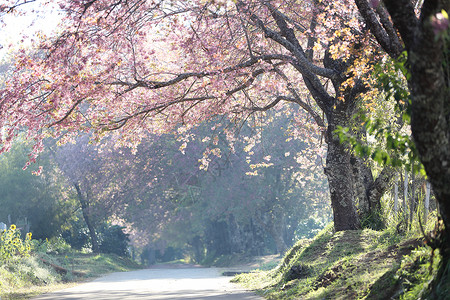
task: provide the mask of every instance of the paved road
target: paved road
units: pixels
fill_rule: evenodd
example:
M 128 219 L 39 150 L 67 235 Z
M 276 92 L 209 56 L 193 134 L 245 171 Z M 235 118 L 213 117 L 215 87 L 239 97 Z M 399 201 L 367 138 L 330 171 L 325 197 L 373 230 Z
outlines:
M 75 299 L 115 300 L 148 299 L 170 299 L 227 300 L 259 300 L 264 299 L 251 292 L 246 291 L 236 285 L 229 282 L 231 277 L 220 276 L 220 270 L 215 268 L 184 268 L 178 269 L 157 268 L 128 272 L 114 273 L 87 283 L 71 288 L 39 296 L 32 299 L 39 300 Z

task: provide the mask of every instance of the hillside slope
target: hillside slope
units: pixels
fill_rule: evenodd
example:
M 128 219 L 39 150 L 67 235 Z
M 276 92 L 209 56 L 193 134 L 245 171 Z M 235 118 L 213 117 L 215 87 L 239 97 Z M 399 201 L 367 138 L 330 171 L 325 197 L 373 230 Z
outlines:
M 395 299 L 418 299 L 426 290 L 426 285 L 435 273 L 439 257 L 436 253 L 431 261 L 431 250 L 424 245 L 420 236 L 400 236 L 394 230 L 378 231 L 368 230 L 333 232 L 329 226 L 312 240 L 301 240 L 289 250 L 280 264 L 275 269 L 268 271 L 258 271 L 237 276 L 234 281 L 239 282 L 248 288 L 255 289 L 263 296 L 269 299 Z M 434 264 L 432 269 L 429 264 Z

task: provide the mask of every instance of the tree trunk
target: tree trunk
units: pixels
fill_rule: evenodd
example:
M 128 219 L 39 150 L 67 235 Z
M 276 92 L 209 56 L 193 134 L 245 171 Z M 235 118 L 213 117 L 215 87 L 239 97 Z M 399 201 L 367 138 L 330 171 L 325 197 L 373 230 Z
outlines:
M 340 139 L 333 134 L 335 126 L 329 124 L 327 132 L 328 148 L 326 162 L 325 173 L 328 179 L 332 207 L 334 219 L 334 226 L 336 231 L 349 230 L 355 230 L 360 228 L 360 224 L 354 203 L 352 171 L 352 166 L 350 161 L 351 155 L 345 145 L 341 144 Z
M 411 67 L 411 79 L 409 83 L 412 98 L 411 113 L 411 130 L 421 161 L 424 166 L 439 207 L 440 216 L 445 226 L 442 232 L 442 237 L 439 241 L 438 247 L 442 256 L 441 264 L 434 284 L 433 291 L 438 292 L 438 286 L 442 285 L 444 290 L 450 286 L 448 279 L 450 264 L 450 99 L 448 73 L 444 74 L 443 66 L 449 71 L 448 61 L 444 55 L 448 56 L 449 52 L 448 44 L 443 46 L 441 38 L 437 39 L 428 26 L 424 25 L 425 30 L 416 38 L 414 46 L 408 53 L 408 57 Z M 435 296 L 436 299 L 445 295 Z
M 78 184 L 76 182 L 74 185 L 77 192 L 79 202 L 80 202 L 84 219 L 88 228 L 91 239 L 92 247 L 92 251 L 95 253 L 100 253 L 99 249 L 98 240 L 91 218 L 89 210 L 89 205 L 88 200 L 84 197 Z
M 359 216 L 365 216 L 370 214 L 371 208 L 371 203 L 370 203 L 368 190 L 370 186 L 374 181 L 370 167 L 366 165 L 368 162 L 364 159 L 360 157 L 353 155 L 351 158 L 354 185 L 355 201 L 358 205 Z

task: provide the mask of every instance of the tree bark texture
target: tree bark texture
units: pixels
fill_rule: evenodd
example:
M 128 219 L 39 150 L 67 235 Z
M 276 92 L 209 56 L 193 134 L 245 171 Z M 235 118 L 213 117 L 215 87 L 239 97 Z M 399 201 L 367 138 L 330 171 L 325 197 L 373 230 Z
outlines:
M 353 187 L 353 177 L 351 161 L 351 155 L 345 145 L 341 144 L 340 139 L 333 134 L 335 126 L 329 125 L 328 128 L 328 149 L 327 153 L 325 173 L 328 179 L 332 207 L 334 219 L 334 226 L 336 231 L 349 230 L 355 230 L 360 228 L 360 224 L 356 209 L 354 202 Z

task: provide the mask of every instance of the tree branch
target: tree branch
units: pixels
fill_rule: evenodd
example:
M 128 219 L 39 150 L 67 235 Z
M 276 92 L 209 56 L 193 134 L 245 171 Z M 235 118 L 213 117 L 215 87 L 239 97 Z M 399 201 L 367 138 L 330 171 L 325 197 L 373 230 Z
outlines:
M 273 60 L 280 60 L 289 62 L 293 62 L 293 58 L 291 56 L 279 54 L 270 54 L 266 55 L 255 56 L 247 61 L 234 66 L 228 67 L 222 70 L 206 72 L 191 72 L 179 74 L 172 79 L 165 81 L 154 81 L 138 80 L 136 79 L 134 83 L 120 80 L 108 83 L 110 84 L 108 85 L 125 86 L 129 87 L 123 92 L 125 93 L 135 89 L 141 87 L 148 89 L 157 89 L 173 85 L 192 77 L 200 78 L 217 75 L 225 73 L 229 73 L 241 69 L 253 66 L 261 61 L 265 61 L 270 62 Z
M 398 49 L 401 48 L 401 45 L 395 45 L 391 37 L 388 33 L 386 27 L 389 28 L 389 24 L 384 24 L 385 28 L 380 23 L 377 18 L 376 14 L 373 10 L 369 4 L 367 0 L 354 0 L 357 6 L 359 11 L 364 19 L 366 24 L 370 30 L 377 40 L 380 45 L 390 56 L 395 57 L 399 55 Z M 385 19 L 387 16 L 379 15 L 383 23 L 387 22 Z
M 416 16 L 412 2 L 409 0 L 384 0 L 384 3 L 393 21 L 395 28 L 397 28 L 400 34 L 405 45 L 407 51 L 409 50 L 414 42 L 415 33 L 419 25 L 418 19 Z M 383 49 L 387 50 L 384 45 L 382 45 Z

